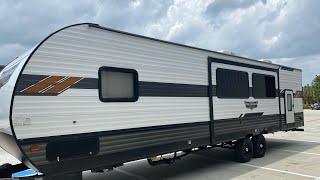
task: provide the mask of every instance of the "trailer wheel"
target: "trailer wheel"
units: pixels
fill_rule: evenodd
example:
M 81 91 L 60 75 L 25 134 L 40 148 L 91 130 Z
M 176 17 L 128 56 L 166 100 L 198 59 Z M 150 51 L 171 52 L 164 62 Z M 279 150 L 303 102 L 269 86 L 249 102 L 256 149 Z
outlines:
M 258 158 L 264 157 L 266 150 L 267 146 L 266 145 L 266 141 L 263 135 L 261 133 L 260 135 L 254 136 L 252 137 L 253 151 L 253 157 Z
M 11 174 L 12 174 L 11 170 L 13 166 L 10 164 L 7 163 L 0 166 L 0 178 L 11 178 Z
M 235 145 L 235 155 L 236 161 L 243 163 L 250 161 L 253 155 L 253 145 L 249 138 L 245 138 L 245 139 L 238 140 Z

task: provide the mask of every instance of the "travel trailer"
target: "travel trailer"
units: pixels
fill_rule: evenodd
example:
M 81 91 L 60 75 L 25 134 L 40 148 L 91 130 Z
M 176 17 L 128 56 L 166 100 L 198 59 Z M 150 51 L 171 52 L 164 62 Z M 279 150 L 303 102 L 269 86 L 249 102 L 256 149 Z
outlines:
M 217 52 L 156 39 L 102 27 L 96 24 L 84 23 L 65 27 L 51 34 L 36 46 L 7 65 L 0 73 L 0 146 L 28 167 L 38 171 L 46 177 L 81 176 L 81 172 L 85 170 L 95 171 L 117 167 L 126 162 L 147 158 L 152 165 L 162 162 L 168 162 L 194 151 L 217 146 L 235 148 L 235 160 L 246 163 L 253 157 L 263 157 L 266 150 L 266 143 L 263 134 L 281 131 L 297 130 L 304 125 L 302 102 L 302 70 L 238 56 L 234 54 Z M 173 152 L 173 157 L 160 156 Z

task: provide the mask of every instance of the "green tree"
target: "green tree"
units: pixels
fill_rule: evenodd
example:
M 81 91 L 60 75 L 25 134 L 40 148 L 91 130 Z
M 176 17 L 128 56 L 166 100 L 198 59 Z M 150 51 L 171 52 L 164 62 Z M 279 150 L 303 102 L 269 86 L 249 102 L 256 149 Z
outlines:
M 314 94 L 314 100 L 319 103 L 320 101 L 320 75 L 316 75 L 316 76 L 313 81 L 312 84 L 312 86 Z
M 303 87 L 303 96 L 304 104 L 309 105 L 313 104 L 315 102 L 314 98 L 314 94 L 312 86 L 311 87 L 308 83 L 307 85 Z

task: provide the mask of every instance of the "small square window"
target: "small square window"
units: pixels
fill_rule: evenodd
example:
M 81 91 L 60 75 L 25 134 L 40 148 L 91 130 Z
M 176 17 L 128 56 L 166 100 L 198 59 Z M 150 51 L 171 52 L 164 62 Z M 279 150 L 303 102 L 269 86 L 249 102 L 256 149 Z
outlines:
M 111 67 L 101 67 L 99 70 L 99 97 L 102 102 L 134 102 L 138 100 L 138 74 L 136 70 Z

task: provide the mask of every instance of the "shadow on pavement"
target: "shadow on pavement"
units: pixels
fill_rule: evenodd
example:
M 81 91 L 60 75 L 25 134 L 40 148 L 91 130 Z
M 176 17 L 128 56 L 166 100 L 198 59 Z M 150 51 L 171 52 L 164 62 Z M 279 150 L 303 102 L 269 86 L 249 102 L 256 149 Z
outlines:
M 229 179 L 234 178 L 257 169 L 253 167 L 240 166 L 238 162 L 234 162 L 233 154 L 233 150 L 218 148 L 214 148 L 192 154 L 173 163 L 175 164 L 155 166 L 149 166 L 146 160 L 129 163 L 113 171 L 99 174 L 93 174 L 88 172 L 84 173 L 84 180 L 98 180 L 106 179 L 119 180 L 136 179 L 140 180 L 145 179 L 151 180 L 174 179 Z M 267 155 L 263 158 L 257 159 L 253 159 L 253 164 L 259 164 L 259 166 L 265 166 L 276 162 L 296 154 L 296 153 L 305 151 L 320 145 L 316 143 L 278 139 L 267 139 L 268 143 Z M 289 149 L 296 152 L 288 152 L 282 151 Z

